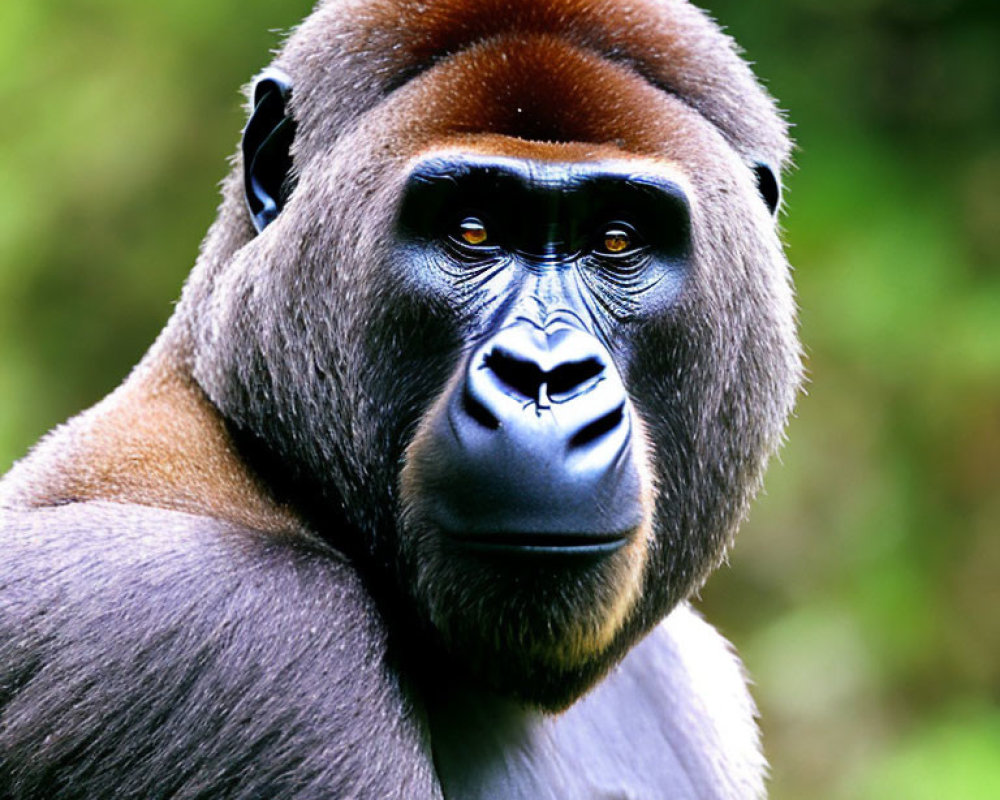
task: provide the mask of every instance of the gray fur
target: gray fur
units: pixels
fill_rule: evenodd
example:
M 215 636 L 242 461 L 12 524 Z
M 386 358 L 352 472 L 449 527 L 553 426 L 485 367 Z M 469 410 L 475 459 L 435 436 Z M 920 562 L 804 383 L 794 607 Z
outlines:
M 206 518 L 138 506 L 93 502 L 24 512 L 0 511 L 0 535 L 5 559 L 0 585 L 0 797 L 57 800 L 107 798 L 229 798 L 440 797 L 430 764 L 429 743 L 418 709 L 387 663 L 386 636 L 367 594 L 345 560 L 321 542 L 300 538 L 267 536 Z

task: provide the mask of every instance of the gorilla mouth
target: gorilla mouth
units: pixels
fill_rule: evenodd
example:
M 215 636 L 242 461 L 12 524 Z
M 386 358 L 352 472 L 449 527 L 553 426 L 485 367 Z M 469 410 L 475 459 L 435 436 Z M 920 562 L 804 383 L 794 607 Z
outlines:
M 486 554 L 525 556 L 588 556 L 597 557 L 613 553 L 625 545 L 629 538 L 629 532 L 609 534 L 567 533 L 504 533 L 448 534 L 450 538 L 465 550 Z

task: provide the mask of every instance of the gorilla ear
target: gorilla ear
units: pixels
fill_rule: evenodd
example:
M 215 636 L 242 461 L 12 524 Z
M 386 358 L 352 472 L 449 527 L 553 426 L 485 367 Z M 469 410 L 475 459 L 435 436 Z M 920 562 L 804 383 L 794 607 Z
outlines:
M 781 198 L 781 192 L 780 183 L 773 169 L 766 162 L 756 162 L 753 168 L 756 179 L 758 190 L 773 216 L 777 211 Z
M 292 89 L 291 79 L 283 72 L 275 68 L 269 68 L 256 81 L 253 92 L 253 111 L 243 133 L 242 148 L 244 167 L 244 189 L 246 202 L 258 234 L 277 217 L 290 191 L 288 180 L 292 166 L 290 149 L 295 136 L 295 121 L 288 115 L 287 105 Z

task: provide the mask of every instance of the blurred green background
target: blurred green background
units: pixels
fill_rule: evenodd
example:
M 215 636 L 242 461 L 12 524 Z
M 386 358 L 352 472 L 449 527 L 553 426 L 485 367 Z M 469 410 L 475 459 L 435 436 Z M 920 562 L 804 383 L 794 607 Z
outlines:
M 797 167 L 787 178 L 786 238 L 797 281 L 810 380 L 784 450 L 730 560 L 704 590 L 700 606 L 738 646 L 756 683 L 775 800 L 806 798 L 1000 799 L 1000 2 L 971 0 L 704 0 L 741 44 L 796 126 Z M 125 0 L 2 0 L 0 15 L 0 473 L 49 427 L 102 396 L 122 379 L 165 322 L 217 204 L 217 189 L 243 120 L 237 87 L 264 65 L 280 34 L 308 11 L 310 0 L 181 0 L 148 4 Z

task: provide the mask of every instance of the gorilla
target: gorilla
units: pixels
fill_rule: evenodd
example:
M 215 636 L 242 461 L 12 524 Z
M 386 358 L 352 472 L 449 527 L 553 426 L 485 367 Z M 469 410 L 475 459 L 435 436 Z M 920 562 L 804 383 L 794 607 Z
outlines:
M 0 483 L 0 797 L 10 800 L 89 798 L 749 798 L 763 796 L 764 761 L 741 666 L 726 642 L 686 602 L 723 557 L 781 435 L 801 380 L 794 303 L 776 223 L 781 170 L 789 155 L 786 123 L 728 39 L 705 14 L 682 0 L 321 0 L 250 88 L 250 115 L 218 212 L 171 320 L 123 386 L 43 439 Z

